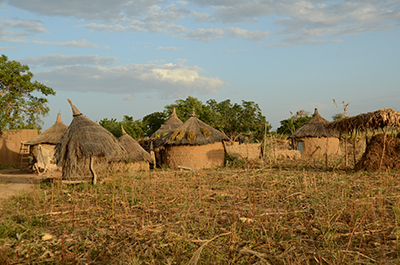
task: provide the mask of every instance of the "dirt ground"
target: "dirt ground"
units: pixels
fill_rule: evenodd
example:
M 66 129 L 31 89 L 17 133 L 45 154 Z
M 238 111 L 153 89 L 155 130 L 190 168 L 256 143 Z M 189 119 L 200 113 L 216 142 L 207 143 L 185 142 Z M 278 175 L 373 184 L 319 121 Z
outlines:
M 0 170 L 0 201 L 7 199 L 23 191 L 29 191 L 33 190 L 33 186 L 39 184 L 41 180 L 48 177 L 52 177 L 58 173 L 44 174 L 46 175 L 39 175 L 29 170 L 11 169 L 7 169 L 5 170 Z

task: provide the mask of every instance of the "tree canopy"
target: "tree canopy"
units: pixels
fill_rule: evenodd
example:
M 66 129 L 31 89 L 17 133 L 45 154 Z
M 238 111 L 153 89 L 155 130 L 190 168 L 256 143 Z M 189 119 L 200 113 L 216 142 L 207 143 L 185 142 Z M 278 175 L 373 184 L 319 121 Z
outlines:
M 277 133 L 282 134 L 290 135 L 294 133 L 297 129 L 304 125 L 307 121 L 309 121 L 312 117 L 310 113 L 303 110 L 299 110 L 301 111 L 297 111 L 295 115 L 292 114 L 290 118 L 280 121 L 281 126 L 277 129 Z
M 40 129 L 43 123 L 40 117 L 47 115 L 49 111 L 47 104 L 47 98 L 41 97 L 40 94 L 46 96 L 55 94 L 52 88 L 48 87 L 41 83 L 32 80 L 33 74 L 29 71 L 29 67 L 13 60 L 9 61 L 6 55 L 1 55 L 0 60 L 0 132 L 9 129 Z
M 266 120 L 257 104 L 251 101 L 242 101 L 242 104 L 232 103 L 229 99 L 219 102 L 213 99 L 208 100 L 205 104 L 192 96 L 188 96 L 185 100 L 181 99 L 177 100 L 172 104 L 165 106 L 163 112 L 155 112 L 145 116 L 143 119 L 134 121 L 131 117 L 125 115 L 123 122 L 119 122 L 114 119 L 104 119 L 100 121 L 101 125 L 113 133 L 118 138 L 121 134 L 120 124 L 124 122 L 124 128 L 126 132 L 134 138 L 138 138 L 149 137 L 165 123 L 171 115 L 174 107 L 179 118 L 184 122 L 190 118 L 194 109 L 197 117 L 204 122 L 217 129 L 225 133 L 231 140 L 236 140 L 239 135 L 247 136 L 251 140 L 257 139 L 261 140 L 264 134 L 265 125 L 268 133 L 272 126 Z

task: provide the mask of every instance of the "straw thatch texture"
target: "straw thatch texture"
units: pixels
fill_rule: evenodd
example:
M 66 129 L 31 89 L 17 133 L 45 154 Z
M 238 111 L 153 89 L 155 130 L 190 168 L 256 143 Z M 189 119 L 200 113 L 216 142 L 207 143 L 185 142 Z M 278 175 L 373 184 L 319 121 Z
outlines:
M 62 122 L 60 113 L 58 113 L 56 123 L 42 133 L 38 135 L 29 141 L 24 144 L 28 145 L 32 145 L 30 146 L 41 144 L 51 144 L 56 145 L 68 127 Z
M 77 178 L 80 176 L 91 176 L 91 171 L 89 167 L 91 157 L 94 159 L 94 167 L 97 174 L 101 174 L 107 171 L 108 162 L 119 161 L 127 157 L 127 153 L 121 146 L 118 141 L 111 133 L 101 126 L 97 124 L 81 114 L 79 110 L 68 100 L 73 111 L 73 119 L 70 125 L 58 143 L 55 149 L 55 156 L 57 160 L 57 165 L 63 167 L 63 179 L 73 178 Z
M 353 117 L 349 117 L 330 123 L 327 127 L 331 129 L 335 129 L 335 130 L 344 132 L 345 131 L 351 131 L 356 130 L 361 131 L 365 131 L 369 129 L 375 129 L 389 127 L 400 127 L 400 112 L 394 110 L 389 108 L 390 109 L 381 109 L 373 112 L 363 113 Z
M 365 152 L 360 160 L 355 164 L 355 170 L 372 171 L 377 171 L 381 169 L 391 169 L 400 170 L 400 139 L 386 135 L 386 139 L 384 134 L 377 134 L 371 138 Z
M 198 119 L 194 113 L 186 122 L 179 127 L 174 130 L 163 137 L 155 141 L 155 146 L 157 147 L 165 145 L 203 145 L 217 142 L 228 141 L 229 139 L 225 134 L 217 130 Z
M 118 141 L 123 148 L 127 151 L 129 156 L 129 160 L 132 162 L 146 161 L 150 163 L 154 163 L 153 159 L 152 158 L 149 153 L 145 151 L 141 145 L 138 142 L 125 132 L 125 131 L 122 127 L 122 135 L 118 140 Z
M 174 108 L 171 116 L 167 122 L 160 127 L 157 131 L 152 134 L 150 138 L 160 138 L 164 136 L 168 133 L 175 130 L 177 128 L 183 124 L 183 123 L 177 116 L 175 108 Z
M 339 138 L 339 133 L 335 129 L 329 128 L 327 126 L 330 122 L 325 119 L 319 115 L 318 110 L 319 109 L 315 108 L 315 112 L 313 115 L 313 117 L 302 126 L 295 131 L 289 138 L 296 139 L 294 138 L 315 137 L 319 137 L 317 138 L 324 137 L 332 137 Z

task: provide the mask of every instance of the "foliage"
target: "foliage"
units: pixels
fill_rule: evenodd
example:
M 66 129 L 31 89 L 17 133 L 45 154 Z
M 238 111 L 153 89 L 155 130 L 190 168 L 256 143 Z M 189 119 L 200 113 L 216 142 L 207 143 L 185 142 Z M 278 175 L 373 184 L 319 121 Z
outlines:
M 214 114 L 211 110 L 210 107 L 204 104 L 198 99 L 191 96 L 188 96 L 186 100 L 180 99 L 175 101 L 175 103 L 165 106 L 165 112 L 169 118 L 174 108 L 176 109 L 176 113 L 180 120 L 184 122 L 190 118 L 192 114 L 194 109 L 197 117 L 205 123 L 210 124 L 213 120 Z
M 142 122 L 143 123 L 144 135 L 147 137 L 149 137 L 156 131 L 167 121 L 168 117 L 169 117 L 165 111 L 163 112 L 155 112 L 147 115 L 143 117 Z
M 143 123 L 139 120 L 133 120 L 133 117 L 128 116 L 124 115 L 123 119 L 120 123 L 117 119 L 113 118 L 109 119 L 107 118 L 100 120 L 99 124 L 106 129 L 111 132 L 114 136 L 118 138 L 122 136 L 122 131 L 121 127 L 122 125 L 124 129 L 128 135 L 135 139 L 140 138 L 144 138 L 145 134 Z
M 272 126 L 266 121 L 266 117 L 262 115 L 261 110 L 258 105 L 252 101 L 246 101 L 242 100 L 242 105 L 236 103 L 232 104 L 230 100 L 228 99 L 218 103 L 213 99 L 207 101 L 207 104 L 214 113 L 213 118 L 210 122 L 210 125 L 219 130 L 224 132 L 231 140 L 236 140 L 241 135 L 246 135 L 250 136 L 251 140 L 263 139 L 266 125 L 267 126 L 266 130 L 268 133 Z
M 29 70 L 28 65 L 22 65 L 18 62 L 13 60 L 10 62 L 4 54 L 0 58 L 0 132 L 9 129 L 41 129 L 42 122 L 40 117 L 47 115 L 49 111 L 47 105 L 48 99 L 36 95 L 39 94 L 43 94 L 44 96 L 55 95 L 55 91 L 49 87 L 36 81 L 32 81 L 33 75 Z
M 213 99 L 207 101 L 207 104 L 204 104 L 199 100 L 189 95 L 185 100 L 181 99 L 177 100 L 172 104 L 165 106 L 164 112 L 155 112 L 145 116 L 142 120 L 133 121 L 133 118 L 125 115 L 123 121 L 119 122 L 115 119 L 110 120 L 106 118 L 100 121 L 101 125 L 118 137 L 122 134 L 120 127 L 122 123 L 126 132 L 134 138 L 138 138 L 149 137 L 165 123 L 171 115 L 174 107 L 179 118 L 184 122 L 190 118 L 194 109 L 197 118 L 209 125 L 223 132 L 234 141 L 239 135 L 245 135 L 249 137 L 251 141 L 258 139 L 262 139 L 265 131 L 265 125 L 267 125 L 267 133 L 272 127 L 266 120 L 257 104 L 251 101 L 242 101 L 242 104 L 233 103 L 228 99 L 219 103 Z
M 310 113 L 303 110 L 300 110 L 296 112 L 296 114 L 291 116 L 290 118 L 280 121 L 281 126 L 277 129 L 277 133 L 280 134 L 290 135 L 294 133 L 294 131 L 295 131 L 302 126 L 313 117 L 310 116 Z

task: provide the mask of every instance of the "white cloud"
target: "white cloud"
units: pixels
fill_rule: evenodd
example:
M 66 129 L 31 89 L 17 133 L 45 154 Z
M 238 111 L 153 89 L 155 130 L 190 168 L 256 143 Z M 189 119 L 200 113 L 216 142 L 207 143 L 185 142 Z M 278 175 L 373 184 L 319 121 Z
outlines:
M 97 55 L 73 55 L 51 54 L 53 55 L 48 55 L 36 57 L 30 57 L 22 59 L 21 60 L 23 63 L 32 66 L 38 66 L 49 67 L 69 65 L 88 65 L 109 66 L 114 64 L 118 61 L 116 57 L 101 57 Z
M 103 24 L 89 23 L 91 24 L 86 24 L 85 27 L 89 28 L 89 29 L 101 31 L 116 32 L 146 32 L 147 30 L 135 25 L 126 26 L 118 25 L 111 25 Z
M 234 38 L 237 38 L 242 37 L 245 39 L 257 42 L 262 41 L 260 40 L 265 39 L 269 38 L 270 34 L 268 31 L 261 31 L 257 30 L 255 31 L 251 31 L 244 29 L 236 27 L 229 27 L 231 28 L 227 28 L 224 30 L 228 31 L 230 36 Z
M 129 64 L 109 68 L 97 66 L 87 66 L 81 65 L 61 66 L 55 67 L 51 70 L 36 72 L 35 76 L 38 80 L 42 80 L 45 84 L 57 90 L 75 91 L 84 92 L 103 92 L 108 93 L 131 94 L 155 91 L 163 98 L 183 97 L 193 93 L 206 94 L 215 94 L 220 88 L 230 85 L 216 77 L 207 77 L 200 75 L 205 71 L 197 66 L 190 67 L 179 64 L 166 64 L 162 65 L 148 64 Z
M 184 48 L 182 47 L 178 47 L 180 48 L 176 47 L 163 47 L 159 46 L 157 49 L 162 50 L 180 50 Z
M 82 39 L 78 41 L 74 40 L 65 42 L 52 42 L 37 40 L 31 41 L 36 44 L 49 45 L 55 45 L 69 47 L 91 48 L 95 48 L 99 46 L 90 43 L 90 41 L 83 39 Z
M 199 28 L 199 29 L 192 31 L 186 34 L 182 34 L 183 38 L 188 39 L 199 41 L 208 42 L 213 40 L 222 39 L 224 32 L 222 29 L 215 29 L 211 28 L 207 29 Z
M 124 96 L 123 100 L 128 101 L 132 101 L 134 98 L 132 94 L 128 94 Z

